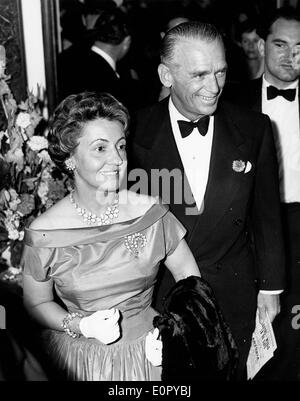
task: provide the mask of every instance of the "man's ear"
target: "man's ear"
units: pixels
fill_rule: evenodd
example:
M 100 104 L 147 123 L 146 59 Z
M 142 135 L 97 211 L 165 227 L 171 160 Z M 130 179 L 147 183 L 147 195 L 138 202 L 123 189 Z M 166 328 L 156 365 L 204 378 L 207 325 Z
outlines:
M 264 57 L 265 55 L 265 40 L 261 38 L 260 38 L 257 43 L 258 49 L 261 56 Z
M 170 88 L 172 86 L 173 82 L 173 78 L 169 68 L 164 64 L 160 63 L 158 67 L 158 72 L 160 79 L 161 83 L 166 87 Z

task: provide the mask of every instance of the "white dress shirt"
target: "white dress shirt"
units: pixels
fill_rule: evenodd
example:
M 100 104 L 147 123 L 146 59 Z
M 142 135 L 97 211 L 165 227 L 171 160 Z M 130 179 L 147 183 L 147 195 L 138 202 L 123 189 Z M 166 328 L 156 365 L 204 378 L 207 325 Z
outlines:
M 94 45 L 90 49 L 99 55 L 104 58 L 114 71 L 115 72 L 117 77 L 119 78 L 119 75 L 116 70 L 116 63 L 114 59 L 111 56 L 101 49 Z
M 213 134 L 214 117 L 212 115 L 210 118 L 207 134 L 203 137 L 195 127 L 189 136 L 182 138 L 177 121 L 180 120 L 190 121 L 177 110 L 170 97 L 169 102 L 169 110 L 172 128 L 177 147 L 179 152 L 185 173 L 187 178 L 198 209 L 200 212 L 206 189 L 208 178 L 212 144 Z
M 296 202 L 300 202 L 300 139 L 299 116 L 299 108 L 298 93 L 299 89 L 298 80 L 290 84 L 286 89 L 296 88 L 296 95 L 294 101 L 287 101 L 284 97 L 280 96 L 267 101 L 267 86 L 271 85 L 266 80 L 263 75 L 262 94 L 262 112 L 271 118 L 279 166 L 280 191 L 281 201 L 287 203 Z

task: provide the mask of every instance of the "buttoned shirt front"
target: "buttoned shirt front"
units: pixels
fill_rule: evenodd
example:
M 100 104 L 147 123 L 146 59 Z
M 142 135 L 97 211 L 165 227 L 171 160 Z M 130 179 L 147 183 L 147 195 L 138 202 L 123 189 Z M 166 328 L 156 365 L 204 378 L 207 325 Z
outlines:
M 289 89 L 296 88 L 296 95 L 294 101 L 287 101 L 284 97 L 280 96 L 270 100 L 267 99 L 267 86 L 271 85 L 266 80 L 263 75 L 262 94 L 262 112 L 270 117 L 272 124 L 279 166 L 280 191 L 281 201 L 287 203 L 296 202 L 300 202 L 300 139 L 299 116 L 299 89 L 298 80 L 289 85 L 284 89 Z
M 186 117 L 181 114 L 176 108 L 170 97 L 169 102 L 169 110 L 172 129 L 177 148 L 180 155 L 184 170 L 192 192 L 195 201 L 199 212 L 202 206 L 208 179 L 212 145 L 214 118 L 212 115 L 210 118 L 207 134 L 203 137 L 195 127 L 189 136 L 182 138 L 177 120 L 182 120 L 189 121 Z

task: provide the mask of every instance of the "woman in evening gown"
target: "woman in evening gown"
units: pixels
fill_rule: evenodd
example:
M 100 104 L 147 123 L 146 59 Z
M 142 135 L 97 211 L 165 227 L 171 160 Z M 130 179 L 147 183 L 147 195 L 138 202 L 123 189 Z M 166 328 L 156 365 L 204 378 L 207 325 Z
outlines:
M 151 306 L 153 290 L 162 260 L 177 281 L 192 275 L 200 276 L 199 269 L 184 239 L 185 229 L 164 204 L 157 199 L 129 191 L 121 186 L 126 175 L 126 139 L 128 128 L 128 113 L 125 107 L 109 94 L 85 92 L 67 97 L 56 109 L 52 118 L 49 136 L 49 153 L 58 166 L 73 176 L 74 188 L 69 194 L 36 219 L 26 231 L 24 255 L 24 303 L 31 314 L 44 328 L 43 335 L 48 353 L 55 366 L 67 380 L 94 381 L 161 380 L 161 342 L 153 328 L 153 318 L 158 314 Z

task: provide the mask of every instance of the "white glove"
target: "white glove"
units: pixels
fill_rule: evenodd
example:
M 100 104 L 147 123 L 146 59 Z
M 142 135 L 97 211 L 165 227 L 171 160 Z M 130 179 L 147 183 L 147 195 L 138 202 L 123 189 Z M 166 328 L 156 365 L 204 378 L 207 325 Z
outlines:
M 87 317 L 82 318 L 79 323 L 80 330 L 85 337 L 90 338 L 95 338 L 105 344 L 109 344 L 117 340 L 120 336 L 120 327 L 118 323 L 120 316 L 119 309 L 109 309 L 107 310 L 102 310 L 98 311 Z
M 149 332 L 145 340 L 145 350 L 146 358 L 155 366 L 160 366 L 162 363 L 162 341 L 158 339 L 159 337 L 159 332 L 158 328 L 155 328 L 153 332 L 154 333 Z

